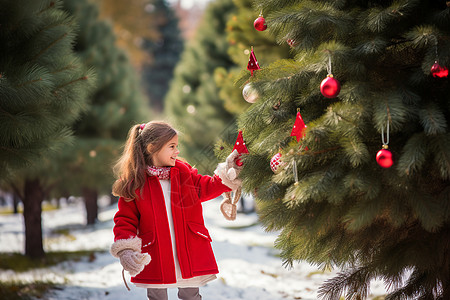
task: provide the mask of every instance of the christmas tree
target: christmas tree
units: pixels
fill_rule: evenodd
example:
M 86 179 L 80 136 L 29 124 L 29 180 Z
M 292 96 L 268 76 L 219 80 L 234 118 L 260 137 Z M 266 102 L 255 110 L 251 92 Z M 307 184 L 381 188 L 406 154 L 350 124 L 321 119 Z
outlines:
M 87 96 L 92 84 L 92 73 L 85 70 L 77 59 L 72 49 L 75 36 L 75 24 L 71 18 L 60 9 L 61 5 L 60 1 L 0 1 L 1 28 L 0 33 L 0 122 L 1 126 L 0 163 L 0 181 L 4 184 L 11 186 L 24 203 L 25 243 L 25 254 L 34 258 L 43 256 L 41 217 L 41 204 L 47 194 L 41 183 L 55 162 L 54 158 L 73 140 L 70 127 L 82 110 L 86 108 Z
M 382 279 L 390 289 L 386 299 L 450 299 L 450 134 L 448 128 L 450 117 L 450 82 L 447 74 L 450 63 L 450 3 L 445 1 L 411 0 L 385 1 L 290 1 L 268 0 L 258 2 L 253 11 L 263 13 L 267 21 L 267 29 L 282 43 L 289 42 L 295 54 L 295 59 L 278 60 L 251 75 L 247 69 L 238 82 L 239 87 L 250 81 L 260 97 L 239 119 L 239 128 L 243 129 L 249 154 L 243 157 L 245 167 L 241 174 L 246 191 L 256 191 L 262 223 L 269 230 L 281 230 L 276 244 L 287 266 L 298 260 L 306 260 L 323 268 L 334 267 L 342 270 L 337 276 L 325 282 L 319 291 L 321 299 L 365 299 L 368 295 L 372 278 Z M 298 110 L 308 128 L 295 138 L 290 136 Z
M 174 126 L 183 133 L 180 140 L 181 150 L 181 155 L 198 168 L 200 172 L 212 173 L 217 165 L 217 159 L 214 154 L 214 144 L 219 136 L 231 141 L 231 133 L 235 131 L 235 126 L 233 116 L 223 108 L 224 102 L 217 97 L 218 88 L 214 80 L 214 73 L 217 68 L 228 69 L 234 65 L 227 52 L 229 47 L 226 37 L 226 22 L 230 14 L 235 8 L 231 0 L 210 2 L 207 8 L 193 40 L 189 42 L 182 54 L 181 59 L 175 70 L 175 75 L 165 99 L 165 114 Z

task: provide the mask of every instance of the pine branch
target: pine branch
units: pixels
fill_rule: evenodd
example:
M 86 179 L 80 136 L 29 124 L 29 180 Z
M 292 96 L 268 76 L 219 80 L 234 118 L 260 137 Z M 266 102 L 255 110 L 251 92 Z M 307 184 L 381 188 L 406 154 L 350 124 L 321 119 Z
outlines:
M 5 116 L 10 117 L 8 118 L 12 121 L 16 121 L 15 120 L 14 115 L 9 112 L 5 110 L 0 106 L 0 112 Z
M 405 300 L 413 298 L 418 299 L 426 293 L 426 289 L 423 288 L 422 283 L 425 278 L 425 274 L 420 272 L 416 269 L 414 269 L 407 282 L 405 286 L 396 290 L 395 292 L 391 293 L 386 296 L 386 300 Z M 432 297 L 427 299 L 433 299 Z
M 432 138 L 431 142 L 436 153 L 435 156 L 435 162 L 437 163 L 442 179 L 446 180 L 450 180 L 450 142 L 449 138 L 450 134 L 444 134 L 440 135 L 437 135 Z
M 53 89 L 53 93 L 55 96 L 59 96 L 58 95 L 57 91 L 61 89 L 62 89 L 67 86 L 75 83 L 80 81 L 87 80 L 88 78 L 88 76 L 83 76 L 79 78 L 66 83 L 59 86 L 58 85 L 54 91 Z
M 392 120 L 389 106 L 388 102 L 386 100 L 385 98 L 386 110 L 388 122 L 390 125 L 392 122 Z
M 297 153 L 295 153 L 295 155 L 300 156 L 309 155 L 314 156 L 325 153 L 334 151 L 342 148 L 341 146 L 338 146 L 334 147 L 317 151 L 311 153 L 311 151 L 304 151 Z
M 73 64 L 70 64 L 66 66 L 66 67 L 52 71 L 52 72 L 49 73 L 51 74 L 55 74 L 69 70 L 75 70 L 79 67 Z
M 360 267 L 355 270 L 349 270 L 341 272 L 335 277 L 326 281 L 319 289 L 318 296 L 323 299 L 330 300 L 339 300 L 342 293 L 346 291 L 346 299 L 366 299 L 369 293 L 370 280 L 374 279 L 375 276 L 368 266 L 364 267 Z
M 68 37 L 68 33 L 65 33 L 51 43 L 45 48 L 40 51 L 36 56 L 30 59 L 31 62 L 33 62 L 37 60 L 38 58 L 55 45 L 60 41 L 66 37 L 67 35 Z
M 36 82 L 42 81 L 44 79 L 40 78 L 38 79 L 37 79 L 26 82 L 23 83 L 15 86 L 17 88 L 21 88 L 28 85 L 32 84 Z
M 10 148 L 8 147 L 0 146 L 0 149 L 6 152 L 8 152 L 15 156 L 20 158 L 26 162 L 26 163 L 31 164 L 32 164 L 32 162 L 27 156 L 23 155 L 21 150 L 24 150 L 22 149 Z
M 357 128 L 359 124 L 358 125 L 355 121 L 351 120 L 335 110 L 334 111 L 332 106 L 330 106 L 329 109 L 329 111 L 333 113 L 339 117 L 341 119 L 347 122 L 348 123 L 352 124 L 355 128 Z
M 51 1 L 53 2 L 50 2 L 48 6 L 44 7 L 42 10 L 37 13 L 37 15 L 40 15 L 49 10 L 55 8 L 55 1 Z

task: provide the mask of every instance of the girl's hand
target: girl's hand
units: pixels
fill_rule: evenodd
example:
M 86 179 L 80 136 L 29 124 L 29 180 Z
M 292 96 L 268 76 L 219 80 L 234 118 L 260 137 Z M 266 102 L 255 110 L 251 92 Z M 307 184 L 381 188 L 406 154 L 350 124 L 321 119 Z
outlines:
M 227 158 L 225 162 L 218 165 L 215 172 L 221 179 L 223 184 L 229 187 L 230 189 L 235 190 L 240 186 L 242 182 L 238 177 L 241 170 L 242 170 L 242 166 L 237 165 L 236 162 L 240 154 L 235 149 Z
M 226 169 L 227 175 L 230 180 L 234 180 L 238 177 L 240 172 L 242 169 L 242 165 L 240 166 L 235 162 L 239 159 L 239 154 L 237 150 L 234 150 L 226 159 Z
M 130 249 L 126 249 L 119 252 L 118 255 L 120 259 L 120 262 L 125 270 L 129 272 L 131 276 L 135 276 L 141 272 L 143 270 L 146 265 L 150 263 L 151 259 L 150 255 L 146 253 L 140 253 L 136 251 Z

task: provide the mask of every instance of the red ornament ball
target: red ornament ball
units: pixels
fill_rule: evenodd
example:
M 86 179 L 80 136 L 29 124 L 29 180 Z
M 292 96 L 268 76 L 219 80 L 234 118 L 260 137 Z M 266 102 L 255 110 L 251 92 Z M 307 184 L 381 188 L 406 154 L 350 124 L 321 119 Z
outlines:
M 239 154 L 240 155 L 236 157 L 234 161 L 237 166 L 243 166 L 243 163 L 240 159 L 241 155 Z M 244 142 L 244 147 L 246 147 L 245 144 Z
M 278 170 L 283 164 L 281 161 L 282 154 L 279 152 L 272 157 L 270 162 L 270 166 L 273 172 L 276 173 Z
M 433 76 L 433 77 L 437 77 L 441 78 L 449 76 L 448 75 L 449 70 L 445 67 L 440 66 L 436 60 L 435 62 L 431 68 L 431 70 L 430 71 Z
M 265 20 L 263 16 L 259 16 L 254 22 L 254 28 L 259 31 L 263 31 L 267 29 L 267 24 L 266 26 Z
M 235 159 L 235 162 L 237 166 L 243 166 L 243 162 L 239 159 L 239 157 Z
M 376 158 L 376 160 L 379 165 L 384 168 L 390 168 L 393 164 L 393 157 L 391 151 L 387 149 L 382 149 L 377 153 Z
M 321 82 L 320 89 L 320 90 L 323 95 L 324 96 L 328 98 L 332 98 L 336 97 L 339 93 L 341 87 L 339 81 L 338 81 L 334 78 L 332 74 L 330 74 Z

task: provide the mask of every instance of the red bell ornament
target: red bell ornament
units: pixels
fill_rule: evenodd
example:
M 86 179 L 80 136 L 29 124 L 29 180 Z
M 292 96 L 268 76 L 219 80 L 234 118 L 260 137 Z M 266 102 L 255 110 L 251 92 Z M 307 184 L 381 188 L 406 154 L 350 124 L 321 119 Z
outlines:
M 445 67 L 440 66 L 438 63 L 438 61 L 435 61 L 435 62 L 431 68 L 431 70 L 430 71 L 433 76 L 433 77 L 437 77 L 441 78 L 449 76 L 448 75 L 449 70 Z
M 321 82 L 320 89 L 320 90 L 323 95 L 324 96 L 328 98 L 333 98 L 337 97 L 340 91 L 341 87 L 339 81 L 334 78 L 332 74 L 330 74 Z
M 389 150 L 387 145 L 383 145 L 383 149 L 379 150 L 376 156 L 376 160 L 379 165 L 384 168 L 390 168 L 393 164 L 393 156 L 391 151 Z
M 255 18 L 254 24 L 254 28 L 259 31 L 263 31 L 267 29 L 267 26 L 264 18 L 261 14 L 256 20 Z

